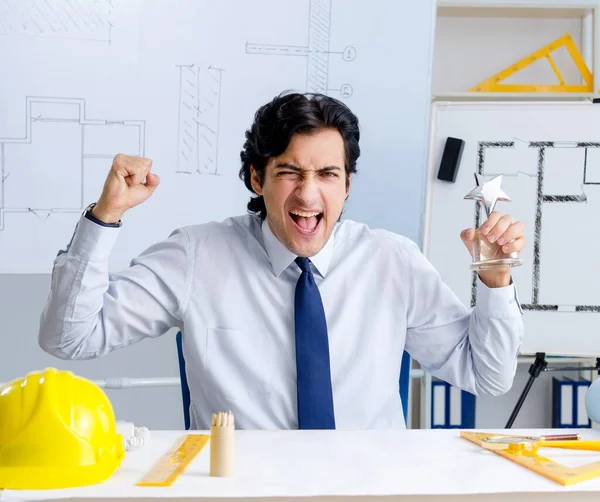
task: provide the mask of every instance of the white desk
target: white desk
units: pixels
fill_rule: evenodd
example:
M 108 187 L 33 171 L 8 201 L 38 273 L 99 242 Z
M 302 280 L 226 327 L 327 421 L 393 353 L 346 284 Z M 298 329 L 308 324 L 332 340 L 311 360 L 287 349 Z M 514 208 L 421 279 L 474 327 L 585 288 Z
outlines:
M 59 499 L 81 500 L 87 502 L 149 499 L 159 497 L 190 499 L 216 499 L 269 498 L 282 501 L 294 497 L 294 502 L 299 502 L 310 497 L 345 499 L 355 502 L 372 501 L 377 498 L 378 502 L 414 500 L 422 502 L 437 500 L 448 501 L 466 501 L 483 500 L 490 502 L 509 500 L 543 501 L 572 500 L 583 501 L 600 500 L 600 478 L 580 483 L 570 487 L 563 487 L 459 437 L 457 430 L 409 430 L 405 431 L 236 431 L 236 454 L 234 476 L 227 478 L 213 478 L 209 476 L 209 448 L 208 444 L 172 487 L 135 487 L 135 483 L 183 432 L 179 431 L 152 431 L 149 443 L 136 450 L 129 451 L 122 465 L 112 478 L 103 484 L 92 487 L 54 491 L 32 492 L 5 491 L 0 494 L 0 502 Z M 553 451 L 552 458 L 569 465 L 577 465 L 600 459 L 600 454 L 596 453 L 546 449 L 543 454 Z M 600 431 L 585 429 L 580 431 L 584 438 L 600 439 Z M 512 430 L 520 434 L 541 434 L 550 431 Z

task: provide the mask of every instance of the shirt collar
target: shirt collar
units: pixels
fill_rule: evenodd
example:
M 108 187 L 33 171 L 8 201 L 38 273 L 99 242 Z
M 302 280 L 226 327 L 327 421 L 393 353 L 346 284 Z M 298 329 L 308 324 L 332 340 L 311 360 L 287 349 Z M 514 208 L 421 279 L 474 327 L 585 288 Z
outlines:
M 273 233 L 266 219 L 262 223 L 262 229 L 266 250 L 271 263 L 274 274 L 279 277 L 284 270 L 291 264 L 292 264 L 297 256 L 284 246 Z M 323 248 L 315 255 L 309 258 L 321 276 L 325 277 L 330 264 L 333 251 L 334 239 L 335 232 L 333 232 Z

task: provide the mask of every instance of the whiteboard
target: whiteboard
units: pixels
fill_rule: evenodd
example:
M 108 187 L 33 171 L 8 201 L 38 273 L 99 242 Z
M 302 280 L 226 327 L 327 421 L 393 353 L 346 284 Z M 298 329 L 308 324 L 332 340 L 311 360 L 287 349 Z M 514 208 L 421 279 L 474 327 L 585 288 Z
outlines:
M 97 200 L 114 156 L 119 152 L 152 158 L 154 171 L 161 176 L 161 185 L 149 200 L 127 212 L 109 264 L 112 270 L 127 266 L 132 258 L 177 227 L 244 214 L 250 194 L 239 177 L 241 148 L 257 108 L 284 90 L 320 92 L 344 100 L 359 117 L 363 133 L 358 188 L 370 191 L 385 178 L 379 173 L 396 173 L 395 185 L 400 185 L 399 162 L 408 172 L 419 166 L 412 178 L 421 186 L 424 174 L 435 0 L 420 3 L 416 8 L 411 1 L 365 3 L 361 0 L 254 0 L 250 2 L 235 0 L 34 0 L 0 3 L 0 273 L 50 273 L 56 253 L 67 245 L 84 207 Z M 351 213 L 375 223 L 380 207 L 369 214 L 368 193 L 350 199 Z M 413 207 L 421 204 L 420 194 L 411 182 L 400 188 Z M 411 80 L 404 77 L 406 64 L 416 70 Z M 404 212 L 393 215 L 395 222 L 402 220 Z M 419 48 L 407 50 L 409 41 Z
M 527 244 L 523 254 L 524 264 L 512 270 L 524 314 L 525 336 L 521 353 L 545 352 L 550 355 L 579 356 L 596 356 L 600 354 L 600 240 L 597 230 L 600 213 L 600 105 L 585 102 L 565 103 L 435 103 L 432 110 L 430 157 L 427 184 L 426 224 L 424 235 L 425 252 L 445 280 L 466 305 L 473 305 L 476 289 L 469 266 L 470 258 L 459 236 L 460 230 L 475 225 L 476 202 L 463 198 L 475 185 L 474 172 L 486 176 L 503 175 L 502 190 L 511 198 L 511 202 L 498 202 L 496 209 L 524 222 Z M 445 142 L 449 136 L 463 139 L 465 144 L 455 183 L 436 179 Z

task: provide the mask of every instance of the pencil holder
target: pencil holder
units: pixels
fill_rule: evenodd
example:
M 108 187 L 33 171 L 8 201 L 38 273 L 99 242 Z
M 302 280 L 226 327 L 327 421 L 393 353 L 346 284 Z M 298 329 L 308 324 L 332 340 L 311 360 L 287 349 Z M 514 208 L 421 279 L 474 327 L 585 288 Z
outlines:
M 224 412 L 214 413 L 212 417 L 210 443 L 210 475 L 217 477 L 225 477 L 231 475 L 233 471 L 234 461 L 234 433 L 235 429 L 234 422 L 234 418 L 231 412 Z

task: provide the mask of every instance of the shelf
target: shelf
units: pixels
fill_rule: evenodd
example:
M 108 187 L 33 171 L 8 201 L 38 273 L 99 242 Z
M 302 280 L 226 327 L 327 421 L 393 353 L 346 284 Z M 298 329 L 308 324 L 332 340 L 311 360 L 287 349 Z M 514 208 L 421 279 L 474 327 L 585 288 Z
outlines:
M 545 18 L 549 19 L 568 18 L 582 19 L 591 12 L 591 8 L 583 8 L 579 9 L 569 8 L 550 8 L 546 7 L 530 8 L 506 7 L 471 7 L 465 6 L 461 7 L 449 6 L 438 6 L 437 15 L 441 17 L 475 17 L 479 18 L 490 17 L 515 18 Z
M 448 63 L 449 54 L 435 69 L 432 102 L 447 101 L 555 101 L 580 102 L 600 98 L 600 70 L 600 52 L 597 48 L 600 41 L 600 3 L 596 0 L 573 1 L 545 0 L 437 0 L 437 18 L 446 18 L 447 31 L 443 31 L 454 51 L 460 54 L 460 44 L 468 44 L 468 29 L 473 29 L 473 44 L 479 40 L 488 50 L 497 52 L 501 42 L 480 29 L 479 25 L 490 19 L 502 19 L 501 26 L 509 27 L 519 18 L 520 26 L 539 25 L 539 30 L 533 30 L 527 41 L 532 54 L 543 51 L 548 43 L 567 33 L 571 34 L 578 49 L 592 74 L 592 92 L 564 93 L 526 92 L 522 93 L 504 92 L 470 92 L 466 90 L 474 85 L 468 76 L 469 70 L 462 59 L 457 59 L 454 66 Z M 564 81 L 577 85 L 584 83 L 580 75 L 573 72 L 574 66 L 570 60 L 566 65 L 564 48 L 560 47 L 551 57 L 558 56 L 556 63 L 561 74 L 566 70 Z M 519 40 L 510 29 L 501 35 L 506 38 L 506 54 L 514 54 L 514 61 L 523 62 L 525 54 L 521 54 L 510 42 Z M 474 61 L 486 57 L 486 49 L 474 44 L 465 50 Z M 529 83 L 547 83 L 549 73 L 543 68 L 539 78 L 522 77 Z M 503 70 L 504 64 L 493 68 L 486 59 L 486 73 L 488 77 Z M 459 79 L 454 73 L 445 83 L 443 72 L 455 71 L 455 66 L 462 68 Z M 538 35 L 546 29 L 553 35 L 544 43 Z M 532 48 L 532 39 L 539 42 L 538 50 Z M 462 24 L 449 18 L 459 18 L 465 20 Z M 473 80 L 482 79 L 479 71 Z M 559 27 L 564 27 L 564 31 L 557 34 Z M 457 27 L 463 27 L 462 31 L 456 33 Z M 527 18 L 535 20 L 530 23 Z M 448 52 L 447 45 L 443 49 Z
M 437 0 L 437 16 L 485 17 L 525 17 L 548 18 L 582 18 L 589 14 L 593 8 L 599 7 L 597 1 L 586 1 L 572 2 L 555 0 L 535 1 L 501 0 L 481 0 L 477 1 L 453 0 Z
M 578 101 L 591 100 L 600 96 L 600 95 L 592 93 L 514 93 L 492 92 L 487 93 L 483 92 L 457 92 L 453 93 L 436 94 L 432 97 L 432 101 L 538 101 L 536 100 L 545 101 L 551 100 L 558 101 Z

